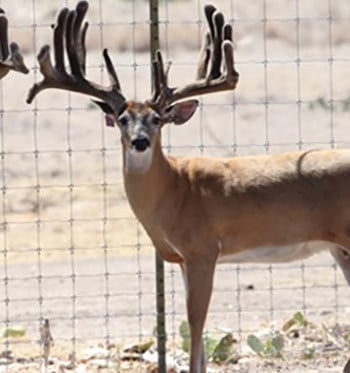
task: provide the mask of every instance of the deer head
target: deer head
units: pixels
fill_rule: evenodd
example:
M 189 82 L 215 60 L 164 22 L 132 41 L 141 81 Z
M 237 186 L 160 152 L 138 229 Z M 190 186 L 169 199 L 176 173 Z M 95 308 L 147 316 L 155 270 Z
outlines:
M 215 92 L 234 89 L 238 81 L 238 74 L 234 68 L 232 33 L 231 25 L 225 24 L 223 14 L 210 4 L 205 7 L 205 14 L 210 29 L 206 34 L 200 56 L 196 81 L 181 87 L 169 87 L 168 82 L 169 67 L 165 70 L 161 52 L 157 51 L 155 59 L 152 64 L 153 92 L 151 98 L 143 102 L 127 101 L 121 91 L 119 80 L 107 50 L 102 51 L 111 83 L 108 88 L 89 81 L 85 77 L 86 54 L 85 39 L 88 23 L 83 21 L 88 8 L 88 2 L 80 1 L 74 10 L 62 9 L 59 14 L 53 37 L 55 66 L 52 65 L 50 58 L 50 47 L 46 45 L 39 52 L 38 59 L 44 79 L 32 87 L 26 102 L 31 103 L 35 96 L 41 91 L 48 88 L 56 88 L 81 93 L 98 98 L 96 102 L 106 115 L 106 124 L 110 126 L 117 124 L 120 130 L 124 149 L 129 154 L 136 154 L 140 167 L 134 167 L 136 171 L 144 171 L 152 157 L 150 155 L 156 143 L 160 143 L 160 130 L 167 123 L 182 124 L 189 120 L 194 113 L 198 105 L 198 101 L 189 97 Z M 64 51 L 66 51 L 71 72 L 66 72 Z M 145 162 L 139 162 L 143 157 Z

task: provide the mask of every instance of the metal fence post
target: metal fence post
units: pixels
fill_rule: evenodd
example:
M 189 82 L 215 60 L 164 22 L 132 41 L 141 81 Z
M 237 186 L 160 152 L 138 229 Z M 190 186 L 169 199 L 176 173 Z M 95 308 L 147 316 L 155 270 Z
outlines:
M 158 359 L 158 373 L 166 373 L 166 333 L 165 310 L 165 303 L 164 268 L 164 262 L 156 252 L 155 262 L 156 272 L 156 299 L 157 321 L 157 337 Z M 158 4 L 158 0 L 150 0 L 150 38 L 151 58 L 151 62 L 155 57 L 156 52 L 159 48 L 159 27 Z

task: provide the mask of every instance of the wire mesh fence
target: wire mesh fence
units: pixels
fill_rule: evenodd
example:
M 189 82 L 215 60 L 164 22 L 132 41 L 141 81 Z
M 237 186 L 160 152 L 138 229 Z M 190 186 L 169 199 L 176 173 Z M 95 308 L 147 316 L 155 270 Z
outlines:
M 45 319 L 50 320 L 50 330 L 55 342 L 49 353 L 58 360 L 62 370 L 91 371 L 146 371 L 147 367 L 140 362 L 126 361 L 124 348 L 132 343 L 138 345 L 153 339 L 156 322 L 153 248 L 147 236 L 132 214 L 124 194 L 121 164 L 121 148 L 118 131 L 104 127 L 103 115 L 86 98 L 50 90 L 31 106 L 24 104 L 28 89 L 40 76 L 35 58 L 41 45 L 51 42 L 50 24 L 54 23 L 57 10 L 64 6 L 75 7 L 76 1 L 26 1 L 1 0 L 0 5 L 8 14 L 10 39 L 20 44 L 31 72 L 27 77 L 13 73 L 0 82 L 1 204 L 0 324 L 2 329 L 0 353 L 0 372 L 45 369 L 45 343 L 50 339 L 42 328 Z M 347 75 L 350 58 L 350 4 L 347 0 L 309 1 L 290 0 L 230 1 L 217 0 L 216 4 L 235 27 L 235 58 L 241 81 L 236 91 L 200 98 L 200 111 L 185 127 L 168 126 L 162 135 L 165 152 L 172 155 L 199 155 L 230 156 L 272 153 L 288 150 L 317 148 L 348 147 L 350 143 L 348 124 L 350 97 Z M 214 291 L 207 322 L 207 335 L 217 340 L 230 330 L 238 342 L 234 351 L 246 351 L 247 336 L 273 324 L 277 330 L 298 311 L 323 332 L 310 342 L 305 336 L 300 344 L 287 343 L 284 355 L 293 357 L 315 371 L 331 366 L 339 367 L 343 364 L 348 343 L 346 329 L 350 306 L 349 289 L 328 252 L 304 261 L 278 265 L 220 265 L 217 270 Z M 90 1 L 87 75 L 96 81 L 107 82 L 107 76 L 102 60 L 101 50 L 107 46 L 114 58 L 125 96 L 143 100 L 151 95 L 150 75 L 148 2 L 139 0 Z M 161 46 L 167 59 L 172 60 L 171 81 L 177 85 L 193 79 L 198 52 L 204 29 L 203 2 L 195 0 L 179 1 L 163 0 L 159 6 Z M 167 334 L 169 356 L 185 361 L 179 326 L 185 318 L 185 295 L 178 267 L 165 264 Z M 247 367 L 246 362 L 213 368 L 219 371 L 271 371 L 282 362 L 267 367 L 259 359 Z M 319 345 L 335 344 L 333 360 L 320 361 Z M 310 360 L 302 360 L 299 353 L 307 348 L 314 351 Z

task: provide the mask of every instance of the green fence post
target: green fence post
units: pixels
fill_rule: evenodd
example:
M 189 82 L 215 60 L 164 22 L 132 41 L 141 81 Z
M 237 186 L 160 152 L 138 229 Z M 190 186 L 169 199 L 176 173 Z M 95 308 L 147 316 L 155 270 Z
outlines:
M 158 359 L 158 373 L 166 373 L 166 333 L 165 310 L 165 302 L 164 271 L 164 265 L 163 261 L 157 253 L 156 256 L 156 296 L 157 324 L 157 337 Z M 159 27 L 158 4 L 158 0 L 150 0 L 150 38 L 151 58 L 151 62 L 155 57 L 156 52 L 159 48 Z

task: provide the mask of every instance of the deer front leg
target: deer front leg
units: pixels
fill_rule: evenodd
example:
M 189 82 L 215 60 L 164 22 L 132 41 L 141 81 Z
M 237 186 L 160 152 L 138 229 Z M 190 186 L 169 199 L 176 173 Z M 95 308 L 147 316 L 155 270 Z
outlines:
M 191 338 L 190 365 L 190 373 L 206 373 L 206 360 L 203 343 L 202 336 L 212 291 L 215 266 L 216 260 L 207 261 L 200 257 L 199 260 L 192 259 L 191 261 L 187 261 L 181 265 L 183 275 L 185 284 L 187 299 L 187 312 Z

